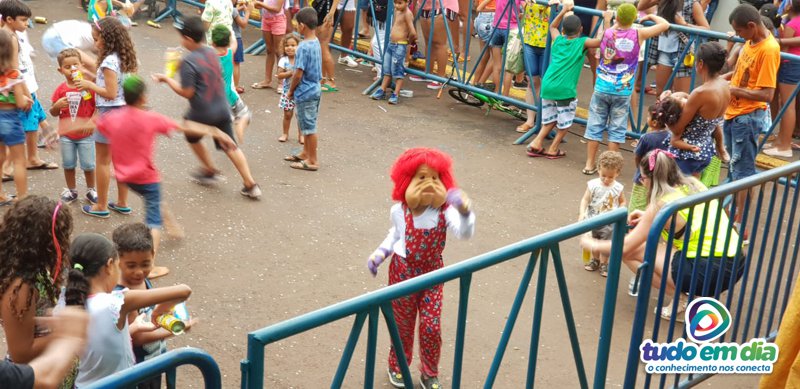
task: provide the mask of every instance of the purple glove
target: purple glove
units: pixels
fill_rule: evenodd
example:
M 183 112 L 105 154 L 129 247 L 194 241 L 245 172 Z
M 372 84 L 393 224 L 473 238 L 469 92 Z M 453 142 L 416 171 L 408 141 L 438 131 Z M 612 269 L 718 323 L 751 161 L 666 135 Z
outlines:
M 373 276 L 376 276 L 378 268 L 386 258 L 388 256 L 389 252 L 382 248 L 378 248 L 368 259 L 367 266 Z
M 452 188 L 447 191 L 446 198 L 446 203 L 451 206 L 453 206 L 460 209 L 463 205 L 462 191 L 456 188 Z

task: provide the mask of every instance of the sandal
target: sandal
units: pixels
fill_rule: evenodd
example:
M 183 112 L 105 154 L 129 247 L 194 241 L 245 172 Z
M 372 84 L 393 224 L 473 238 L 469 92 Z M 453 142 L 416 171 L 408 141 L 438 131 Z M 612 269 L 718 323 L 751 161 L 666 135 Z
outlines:
M 299 162 L 304 160 L 296 155 L 291 155 L 283 158 L 284 161 L 291 162 Z
M 600 268 L 599 266 L 600 272 L 600 276 L 605 277 L 609 276 L 608 275 L 608 264 L 606 263 L 604 264 L 600 264 Z
M 543 153 L 543 156 L 551 160 L 558 159 L 562 158 L 566 156 L 566 152 L 565 152 L 561 150 L 559 148 L 555 154 L 545 153 Z
M 677 322 L 684 323 L 684 315 L 686 308 L 688 304 L 688 296 L 682 293 L 680 295 L 678 308 L 676 312 L 676 317 L 673 319 Z M 660 313 L 660 317 L 665 320 L 671 321 L 673 308 L 672 305 L 674 302 L 673 300 L 668 307 L 662 307 Z M 659 314 L 657 307 L 654 313 Z
M 542 157 L 546 156 L 546 155 L 543 148 L 539 148 L 537 149 L 527 145 L 526 150 L 526 154 L 530 157 Z
M 335 92 L 339 91 L 337 88 L 326 83 L 321 83 L 322 92 Z
M 534 126 L 526 123 L 524 123 L 518 126 L 517 126 L 515 131 L 518 133 L 526 133 L 531 130 Z
M 256 82 L 251 85 L 251 88 L 256 89 L 268 89 L 272 88 L 271 82 L 270 84 L 265 84 L 260 82 Z
M 585 175 L 594 175 L 597 173 L 597 169 L 596 167 L 591 169 L 585 169 L 587 168 L 582 169 L 582 173 Z
M 595 271 L 600 267 L 600 263 L 597 259 L 593 258 L 584 266 L 584 270 L 591 271 Z
M 308 165 L 306 161 L 302 160 L 300 161 L 291 163 L 289 166 L 294 169 L 310 171 L 317 171 L 318 167 Z

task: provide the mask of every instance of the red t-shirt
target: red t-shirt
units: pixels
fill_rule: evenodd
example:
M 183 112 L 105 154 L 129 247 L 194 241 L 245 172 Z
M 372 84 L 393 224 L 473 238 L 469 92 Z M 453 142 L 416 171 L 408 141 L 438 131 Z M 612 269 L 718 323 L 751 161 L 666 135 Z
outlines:
M 94 115 L 95 109 L 95 97 L 94 92 L 88 91 L 91 95 L 91 99 L 87 100 L 81 98 L 79 108 L 76 117 L 81 118 L 90 118 Z M 52 103 L 54 103 L 60 99 L 66 97 L 67 92 L 80 92 L 78 89 L 69 87 L 65 81 L 57 87 L 51 98 Z M 67 123 L 64 119 L 70 120 L 71 118 L 68 105 L 67 107 L 62 108 L 59 114 L 59 129 L 63 130 L 61 123 Z M 92 134 L 84 135 L 80 134 L 80 132 L 73 132 L 73 133 L 65 135 L 68 139 L 77 140 L 84 139 Z
M 100 118 L 97 122 L 97 130 L 109 140 L 116 179 L 124 183 L 143 184 L 157 183 L 161 180 L 153 160 L 154 154 L 155 138 L 157 134 L 167 134 L 178 126 L 174 121 L 167 117 L 157 113 L 129 106 L 125 106 L 108 113 Z

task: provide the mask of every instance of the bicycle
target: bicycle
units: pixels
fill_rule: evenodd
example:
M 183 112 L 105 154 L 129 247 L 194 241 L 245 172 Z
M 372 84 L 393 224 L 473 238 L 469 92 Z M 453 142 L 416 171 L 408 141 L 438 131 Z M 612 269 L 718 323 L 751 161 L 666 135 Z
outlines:
M 519 108 L 515 106 L 505 105 L 503 101 L 491 97 L 477 92 L 472 92 L 462 88 L 456 87 L 448 90 L 449 95 L 456 100 L 467 105 L 479 108 L 487 104 L 486 115 L 488 115 L 491 110 L 499 111 L 509 115 L 519 120 L 523 121 L 527 121 L 527 111 Z

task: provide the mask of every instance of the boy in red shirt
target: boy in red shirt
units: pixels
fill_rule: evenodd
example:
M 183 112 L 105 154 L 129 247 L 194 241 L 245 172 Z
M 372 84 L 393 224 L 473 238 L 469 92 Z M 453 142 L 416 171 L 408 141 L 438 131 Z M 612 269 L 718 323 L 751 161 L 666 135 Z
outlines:
M 212 136 L 224 150 L 235 149 L 236 145 L 230 137 L 217 128 L 187 121 L 183 125 L 179 125 L 171 119 L 155 112 L 143 110 L 147 101 L 145 83 L 139 76 L 133 75 L 123 80 L 123 89 L 126 106 L 99 118 L 96 123 L 97 130 L 111 141 L 112 161 L 115 168 L 115 174 L 118 181 L 124 183 L 132 190 L 143 197 L 145 205 L 145 222 L 152 231 L 154 252 L 157 252 L 162 223 L 160 177 L 153 160 L 154 154 L 155 138 L 157 134 L 167 135 L 174 130 L 181 131 L 190 136 Z M 153 269 L 165 275 L 169 269 L 156 267 L 154 263 Z
M 69 120 L 80 118 L 87 119 L 93 117 L 95 110 L 95 104 L 94 93 L 90 91 L 80 92 L 74 85 L 73 73 L 77 71 L 81 63 L 80 53 L 75 49 L 69 48 L 61 51 L 57 57 L 60 73 L 65 76 L 66 81 L 58 86 L 52 96 L 51 100 L 53 104 L 49 111 L 51 115 L 59 117 L 59 129 L 62 163 L 67 187 L 63 191 L 60 198 L 63 203 L 71 203 L 78 199 L 78 194 L 76 186 L 76 172 L 77 162 L 80 161 L 80 167 L 84 172 L 87 189 L 86 198 L 92 203 L 97 203 L 97 194 L 95 188 L 95 147 L 91 129 L 65 132 Z M 71 108 L 68 94 L 73 99 Z M 74 104 L 77 99 L 77 110 Z

